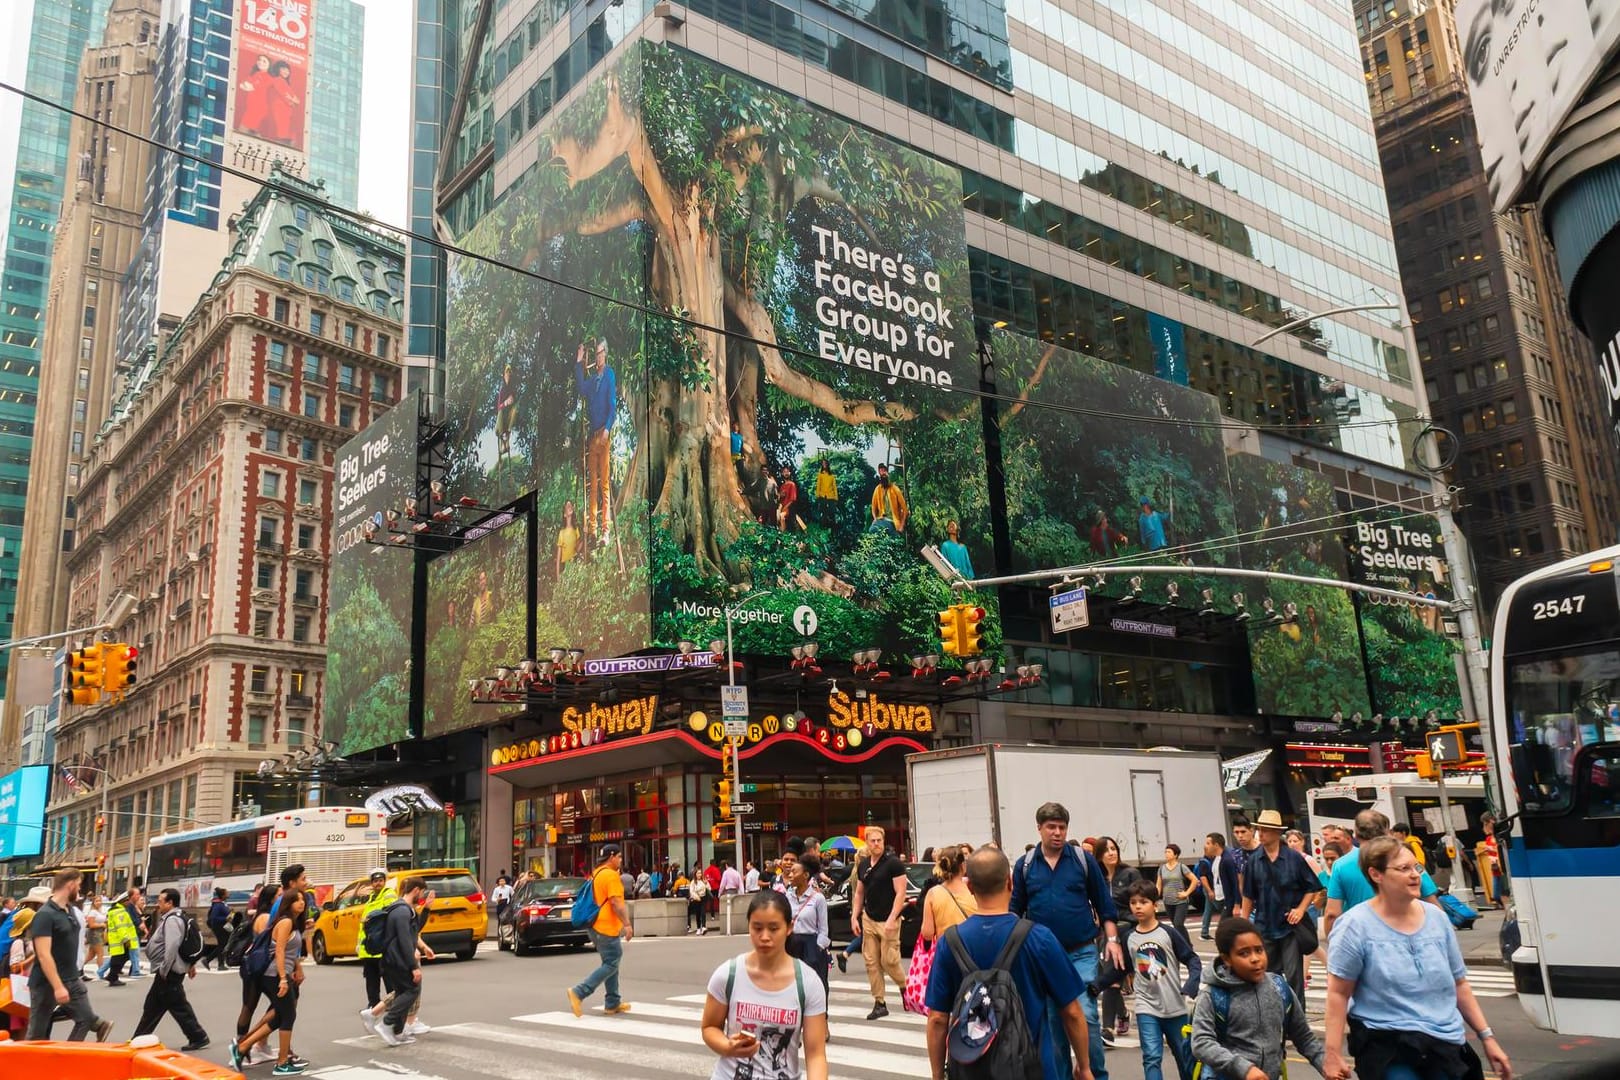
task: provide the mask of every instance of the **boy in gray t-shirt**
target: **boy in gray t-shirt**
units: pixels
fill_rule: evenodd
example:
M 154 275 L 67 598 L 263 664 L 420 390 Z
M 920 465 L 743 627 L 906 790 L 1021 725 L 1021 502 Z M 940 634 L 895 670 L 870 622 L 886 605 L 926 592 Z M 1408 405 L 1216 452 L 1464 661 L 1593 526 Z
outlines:
M 1126 893 L 1134 925 L 1127 931 L 1124 944 L 1130 970 L 1119 975 L 1121 979 L 1128 975 L 1134 976 L 1134 998 L 1145 1080 L 1162 1080 L 1163 1050 L 1168 1043 L 1181 1080 L 1191 1080 L 1194 1063 L 1188 1035 L 1184 1034 L 1190 1011 L 1187 999 L 1196 997 L 1202 976 L 1202 962 L 1184 934 L 1156 917 L 1158 889 L 1151 881 L 1139 881 L 1131 885 Z

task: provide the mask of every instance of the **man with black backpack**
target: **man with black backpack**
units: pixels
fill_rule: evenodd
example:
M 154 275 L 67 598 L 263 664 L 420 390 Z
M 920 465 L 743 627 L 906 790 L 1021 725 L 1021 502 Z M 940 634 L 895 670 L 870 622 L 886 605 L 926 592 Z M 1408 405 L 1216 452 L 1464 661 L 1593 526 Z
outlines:
M 986 846 L 975 851 L 966 861 L 965 878 L 977 904 L 977 913 L 941 935 L 925 995 L 928 1012 L 927 1041 L 933 1080 L 943 1080 L 948 1059 L 950 1080 L 1070 1080 L 1093 1080 L 1088 1057 L 1088 1024 L 1080 1002 L 1086 990 L 1055 935 L 1047 928 L 1013 914 L 1009 909 L 1015 878 L 1003 851 Z M 1060 1016 L 1065 1050 L 1073 1051 L 1072 1075 L 1058 1056 L 1055 1033 L 1046 1022 L 1049 1006 Z
M 420 995 L 422 978 L 418 926 L 416 919 L 417 908 L 426 891 L 424 879 L 410 876 L 401 883 L 398 900 L 383 910 L 385 921 L 380 950 L 384 983 L 392 999 L 377 1031 L 383 1042 L 392 1046 L 403 1045 L 414 1041 L 414 1037 L 405 1033 L 407 1017 Z
M 1082 986 L 1093 986 L 1099 981 L 1099 939 L 1108 963 L 1117 969 L 1126 967 L 1116 925 L 1117 907 L 1102 867 L 1093 854 L 1068 843 L 1069 812 L 1061 803 L 1048 802 L 1037 808 L 1036 817 L 1041 843 L 1020 857 L 1014 869 L 1010 909 L 1053 932 Z M 1104 1044 L 1096 999 L 1087 993 L 1081 1003 L 1087 1023 L 1089 1068 L 1096 1080 L 1107 1080 Z M 1061 1075 L 1067 1075 L 1069 1045 L 1063 1038 L 1063 1021 L 1054 1009 L 1048 1009 L 1046 1020 Z
M 187 998 L 185 984 L 186 978 L 195 978 L 197 962 L 204 956 L 205 948 L 201 932 L 195 920 L 180 908 L 181 896 L 176 888 L 164 888 L 158 896 L 156 925 L 146 947 L 153 980 L 145 1001 L 142 1015 L 133 1034 L 134 1039 L 151 1034 L 165 1014 L 172 1014 L 188 1041 L 181 1051 L 192 1053 L 207 1047 L 210 1041 Z

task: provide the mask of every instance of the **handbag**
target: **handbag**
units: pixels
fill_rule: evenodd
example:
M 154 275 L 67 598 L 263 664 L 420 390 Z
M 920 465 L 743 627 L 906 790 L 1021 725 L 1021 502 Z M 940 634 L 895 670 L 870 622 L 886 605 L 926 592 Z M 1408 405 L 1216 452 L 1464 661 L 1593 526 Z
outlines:
M 925 1002 L 926 992 L 934 961 L 934 953 L 937 943 L 924 943 L 919 941 L 915 947 L 912 955 L 902 998 L 904 1011 L 920 1014 L 926 1014 L 927 1010 Z
M 1291 927 L 1302 957 L 1309 957 L 1317 951 L 1320 945 L 1319 936 L 1315 919 L 1309 912 Z
M 17 1000 L 13 992 L 11 976 L 7 975 L 0 979 L 0 1013 L 25 1020 L 30 1016 L 30 1006 L 26 1000 Z

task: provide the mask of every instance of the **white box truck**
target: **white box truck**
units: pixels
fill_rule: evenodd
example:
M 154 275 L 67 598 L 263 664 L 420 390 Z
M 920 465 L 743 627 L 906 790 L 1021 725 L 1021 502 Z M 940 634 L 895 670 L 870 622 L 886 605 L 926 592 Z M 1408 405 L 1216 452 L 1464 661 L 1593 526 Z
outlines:
M 1108 835 L 1118 841 L 1124 861 L 1135 865 L 1160 864 L 1167 842 L 1178 842 L 1189 867 L 1201 856 L 1204 835 L 1228 829 L 1219 755 L 1170 749 L 1152 750 L 991 744 L 913 754 L 907 757 L 911 836 L 917 852 L 952 843 L 997 843 L 1013 857 L 1038 838 L 1034 812 L 1045 801 L 1060 801 L 1071 813 L 1071 838 Z

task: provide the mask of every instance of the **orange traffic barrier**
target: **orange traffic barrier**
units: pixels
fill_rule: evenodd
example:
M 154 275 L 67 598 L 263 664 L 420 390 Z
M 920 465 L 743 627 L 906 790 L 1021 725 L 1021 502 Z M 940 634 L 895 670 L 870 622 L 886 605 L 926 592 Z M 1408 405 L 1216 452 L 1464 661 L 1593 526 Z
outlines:
M 50 1041 L 32 1042 L 2 1041 L 0 1045 L 0 1076 L 22 1078 L 69 1076 L 79 1080 L 246 1080 L 240 1074 L 226 1067 L 162 1047 L 138 1049 L 127 1044 L 105 1044 Z

